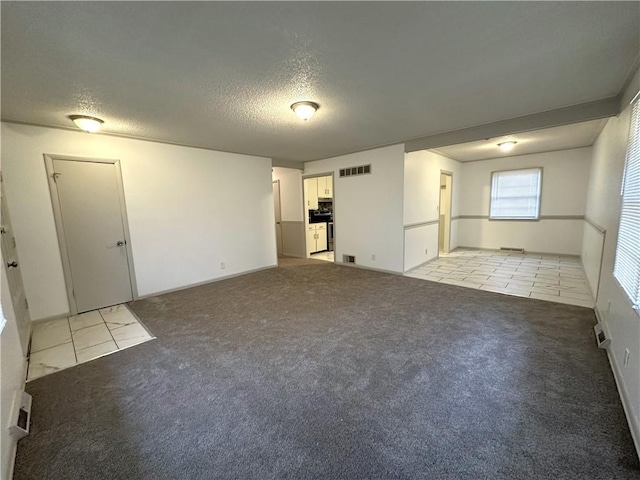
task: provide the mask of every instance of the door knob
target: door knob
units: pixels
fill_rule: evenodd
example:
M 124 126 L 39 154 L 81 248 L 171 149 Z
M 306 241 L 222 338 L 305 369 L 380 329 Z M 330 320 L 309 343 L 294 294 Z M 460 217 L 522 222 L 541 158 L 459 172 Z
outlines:
M 116 244 L 116 246 L 122 246 L 126 243 L 123 241 L 117 241 Z
M 7 267 L 10 268 L 16 268 L 18 267 L 18 263 L 16 261 L 12 261 L 14 262 L 7 263 Z

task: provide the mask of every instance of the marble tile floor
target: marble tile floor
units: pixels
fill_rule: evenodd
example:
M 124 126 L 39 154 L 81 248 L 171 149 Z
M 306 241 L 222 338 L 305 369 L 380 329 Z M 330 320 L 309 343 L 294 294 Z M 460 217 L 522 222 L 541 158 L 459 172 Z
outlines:
M 129 309 L 126 305 L 122 304 L 80 314 L 75 316 L 44 322 L 34 322 L 33 327 L 27 381 L 101 357 L 155 338 Z
M 334 262 L 334 251 L 325 251 L 323 252 L 322 252 L 311 254 L 311 258 L 325 261 Z
M 440 254 L 439 258 L 422 265 L 406 273 L 409 277 L 489 291 L 502 294 L 526 297 L 554 302 L 593 308 L 593 302 L 579 257 L 575 256 L 527 253 L 523 254 L 486 250 L 458 249 L 448 254 Z

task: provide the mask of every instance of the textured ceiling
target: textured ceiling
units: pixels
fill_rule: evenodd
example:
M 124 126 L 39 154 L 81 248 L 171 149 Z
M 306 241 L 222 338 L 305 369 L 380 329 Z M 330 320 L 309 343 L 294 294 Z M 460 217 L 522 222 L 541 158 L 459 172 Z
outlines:
M 591 121 L 543 129 L 493 138 L 485 140 L 466 143 L 433 149 L 434 151 L 452 159 L 464 162 L 537 153 L 590 146 L 594 143 L 604 124 L 605 120 L 593 120 Z M 516 141 L 517 143 L 513 150 L 509 152 L 502 152 L 496 145 L 506 141 Z
M 103 118 L 106 132 L 216 149 L 300 161 L 313 160 L 424 136 L 615 96 L 620 92 L 639 52 L 639 2 L 202 2 L 5 2 L 0 2 L 2 17 L 2 119 L 69 128 L 68 114 L 87 114 Z M 316 116 L 305 124 L 289 110 L 291 102 L 313 99 L 321 106 Z

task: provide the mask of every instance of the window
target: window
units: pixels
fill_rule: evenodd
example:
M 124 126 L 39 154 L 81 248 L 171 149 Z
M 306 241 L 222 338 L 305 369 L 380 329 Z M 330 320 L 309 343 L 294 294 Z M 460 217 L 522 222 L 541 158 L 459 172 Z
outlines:
M 633 303 L 635 310 L 640 309 L 640 117 L 640 101 L 636 101 L 632 109 L 631 121 L 625 166 L 622 185 L 622 204 L 614 270 L 614 275 Z
M 539 218 L 542 172 L 542 168 L 533 168 L 528 169 L 492 172 L 490 212 L 490 219 L 525 219 L 534 220 Z

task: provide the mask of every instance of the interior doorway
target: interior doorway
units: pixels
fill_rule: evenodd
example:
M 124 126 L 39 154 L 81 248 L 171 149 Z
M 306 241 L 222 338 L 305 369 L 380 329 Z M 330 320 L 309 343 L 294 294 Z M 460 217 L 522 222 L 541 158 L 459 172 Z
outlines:
M 303 177 L 303 197 L 305 224 L 306 256 L 313 259 L 335 262 L 334 250 L 335 240 L 334 215 L 335 209 L 333 173 Z
M 136 296 L 130 240 L 119 161 L 75 158 L 45 155 L 45 159 L 62 258 L 71 315 L 132 301 Z
M 275 225 L 276 239 L 277 255 L 280 256 L 283 254 L 283 241 L 282 232 L 281 205 L 280 184 L 280 180 L 272 180 L 273 190 L 274 207 L 275 217 Z
M 452 173 L 446 172 L 441 172 L 440 177 L 440 188 L 439 211 L 439 232 L 438 241 L 439 253 L 450 253 L 451 222 L 452 200 Z

